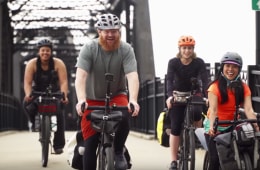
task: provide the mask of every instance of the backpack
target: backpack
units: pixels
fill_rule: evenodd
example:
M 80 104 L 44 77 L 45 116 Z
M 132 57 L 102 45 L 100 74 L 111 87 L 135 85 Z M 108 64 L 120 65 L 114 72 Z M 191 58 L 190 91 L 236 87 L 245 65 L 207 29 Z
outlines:
M 160 145 L 164 147 L 169 147 L 169 143 L 170 129 L 171 131 L 170 124 L 170 119 L 168 113 L 168 109 L 165 108 L 160 114 L 157 120 L 157 129 L 156 127 L 157 133 L 157 138 Z
M 84 142 L 83 138 L 82 131 L 77 131 L 74 135 L 70 137 L 69 141 L 67 143 L 67 150 L 68 156 L 67 161 L 70 166 L 75 169 L 82 170 L 83 168 L 83 162 L 82 162 L 84 150 Z

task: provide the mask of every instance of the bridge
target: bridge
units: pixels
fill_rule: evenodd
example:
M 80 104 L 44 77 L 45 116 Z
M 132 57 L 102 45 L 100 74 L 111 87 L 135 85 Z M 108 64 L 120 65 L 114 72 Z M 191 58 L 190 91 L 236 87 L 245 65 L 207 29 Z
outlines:
M 142 133 L 156 136 L 156 121 L 159 114 L 165 106 L 165 98 L 167 97 L 165 92 L 166 86 L 163 79 L 156 77 L 154 67 L 150 22 L 150 17 L 148 4 L 148 0 L 137 1 L 129 0 L 122 1 L 116 0 L 64 0 L 62 4 L 55 0 L 42 1 L 38 0 L 0 0 L 0 21 L 1 23 L 0 36 L 0 131 L 15 130 L 28 130 L 27 120 L 21 106 L 21 102 L 24 96 L 23 89 L 23 74 L 26 61 L 35 56 L 34 44 L 42 37 L 46 37 L 54 39 L 55 55 L 60 56 L 65 63 L 68 70 L 69 86 L 69 96 L 70 102 L 66 109 L 66 130 L 75 130 L 76 126 L 77 115 L 74 108 L 76 100 L 74 87 L 75 69 L 74 67 L 79 49 L 85 41 L 95 37 L 95 31 L 93 31 L 93 23 L 97 20 L 96 16 L 105 12 L 110 12 L 118 15 L 123 22 L 123 26 L 122 37 L 133 46 L 138 62 L 138 66 L 141 83 L 141 88 L 139 94 L 139 102 L 141 107 L 140 116 L 131 120 L 131 130 Z M 242 74 L 252 91 L 254 109 L 259 112 L 260 81 L 259 77 L 260 39 L 260 12 L 256 10 L 256 66 L 248 66 L 248 69 Z M 207 66 L 210 74 L 214 77 L 215 71 L 219 66 Z

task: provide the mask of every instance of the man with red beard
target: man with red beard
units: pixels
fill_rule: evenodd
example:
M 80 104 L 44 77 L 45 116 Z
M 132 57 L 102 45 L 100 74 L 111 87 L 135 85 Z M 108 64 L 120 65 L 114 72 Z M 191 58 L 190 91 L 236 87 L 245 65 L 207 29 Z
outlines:
M 76 73 L 75 86 L 78 102 L 76 105 L 76 109 L 79 116 L 82 116 L 81 123 L 81 129 L 83 134 L 85 150 L 83 158 L 83 170 L 96 170 L 96 151 L 99 140 L 99 133 L 92 129 L 90 121 L 85 118 L 90 113 L 89 109 L 82 113 L 81 108 L 82 103 L 85 103 L 85 109 L 89 106 L 98 106 L 96 105 L 104 106 L 106 95 L 106 86 L 105 73 L 110 73 L 114 75 L 114 79 L 111 85 L 111 104 L 115 104 L 119 106 L 128 106 L 130 111 L 130 103 L 133 103 L 135 109 L 131 116 L 137 116 L 140 108 L 137 102 L 139 89 L 139 80 L 137 70 L 137 64 L 133 48 L 128 43 L 121 41 L 121 23 L 119 19 L 116 15 L 108 13 L 100 16 L 95 26 L 96 26 L 99 36 L 99 37 L 88 42 L 83 46 L 79 54 L 77 63 L 76 64 Z M 115 168 L 118 170 L 123 170 L 127 169 L 127 163 L 123 153 L 123 149 L 129 132 L 129 118 L 130 112 L 123 112 L 123 119 L 121 122 L 115 135 L 114 147 L 115 155 Z

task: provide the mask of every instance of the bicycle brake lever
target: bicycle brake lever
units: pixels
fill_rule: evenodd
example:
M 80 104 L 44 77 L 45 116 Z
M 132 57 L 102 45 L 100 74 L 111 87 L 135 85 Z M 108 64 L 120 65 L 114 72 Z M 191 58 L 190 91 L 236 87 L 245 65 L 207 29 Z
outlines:
M 219 118 L 217 117 L 216 116 L 215 121 L 213 127 L 214 133 L 218 132 L 217 131 L 218 126 L 218 122 Z
M 82 114 L 85 110 L 85 105 L 86 105 L 84 101 L 81 105 L 81 108 Z
M 134 105 L 131 103 L 130 104 L 131 112 L 133 113 L 135 109 Z

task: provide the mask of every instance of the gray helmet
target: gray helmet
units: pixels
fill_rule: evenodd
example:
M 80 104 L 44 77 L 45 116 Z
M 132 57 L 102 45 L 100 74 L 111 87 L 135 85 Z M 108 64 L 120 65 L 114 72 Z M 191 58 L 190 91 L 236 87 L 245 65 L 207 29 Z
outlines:
M 46 39 L 44 39 L 40 40 L 37 44 L 37 47 L 38 49 L 44 46 L 50 47 L 52 50 L 52 42 L 50 40 Z
M 238 65 L 241 69 L 243 65 L 243 62 L 241 57 L 238 53 L 232 52 L 228 52 L 226 53 L 225 53 L 221 60 L 221 64 L 225 64 L 226 63 Z
M 98 29 L 104 30 L 109 29 L 120 29 L 121 27 L 121 23 L 119 19 L 116 15 L 112 14 L 108 13 L 110 14 L 104 14 L 100 16 L 95 26 Z

